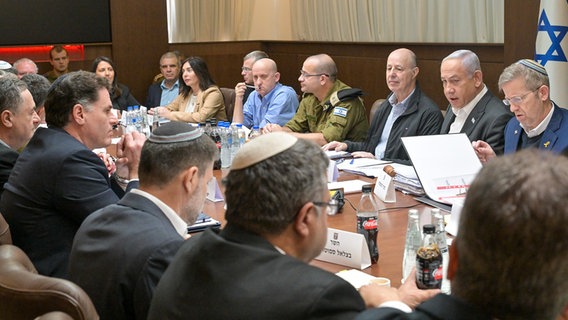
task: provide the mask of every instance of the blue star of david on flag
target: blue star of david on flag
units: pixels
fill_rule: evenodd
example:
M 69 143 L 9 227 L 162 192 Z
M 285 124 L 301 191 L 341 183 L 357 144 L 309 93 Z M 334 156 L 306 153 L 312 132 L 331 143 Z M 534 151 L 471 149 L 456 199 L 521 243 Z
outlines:
M 545 66 L 548 61 L 553 61 L 568 62 L 566 55 L 563 50 L 561 45 L 562 41 L 568 32 L 568 26 L 556 25 L 551 25 L 545 10 L 543 9 L 539 20 L 538 27 L 538 32 L 546 32 L 551 40 L 551 44 L 547 51 L 543 54 L 535 53 L 535 60 L 538 61 L 541 65 Z

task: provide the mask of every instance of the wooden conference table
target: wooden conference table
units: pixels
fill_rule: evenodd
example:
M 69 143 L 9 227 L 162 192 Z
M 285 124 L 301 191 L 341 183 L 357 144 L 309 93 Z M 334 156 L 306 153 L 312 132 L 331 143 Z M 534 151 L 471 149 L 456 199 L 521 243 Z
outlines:
M 372 275 L 390 278 L 393 287 L 397 287 L 401 284 L 402 270 L 402 259 L 406 234 L 407 214 L 410 207 L 418 209 L 420 213 L 425 210 L 429 211 L 430 207 L 416 201 L 413 197 L 396 191 L 396 203 L 383 204 L 387 210 L 381 211 L 379 215 L 379 231 L 378 235 L 379 255 L 379 262 L 361 271 Z M 346 202 L 341 213 L 328 217 L 328 227 L 352 232 L 356 232 L 356 210 L 361 196 L 361 192 L 346 195 Z M 212 202 L 207 200 L 203 212 L 222 222 L 223 227 L 226 222 L 224 218 L 224 201 Z M 345 266 L 314 260 L 311 264 L 334 273 L 350 268 Z M 374 183 L 374 179 L 341 172 L 339 180 L 359 179 Z M 222 177 L 227 174 L 229 170 L 215 170 L 214 174 L 222 191 L 225 191 L 220 181 Z M 353 209 L 349 203 L 353 204 Z

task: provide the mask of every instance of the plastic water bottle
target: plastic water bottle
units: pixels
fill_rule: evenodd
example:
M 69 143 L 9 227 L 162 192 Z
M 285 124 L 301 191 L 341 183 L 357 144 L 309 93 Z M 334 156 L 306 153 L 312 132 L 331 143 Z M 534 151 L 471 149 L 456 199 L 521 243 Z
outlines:
M 403 258 L 402 273 L 403 277 L 403 281 L 407 279 L 412 270 L 412 268 L 416 266 L 416 253 L 418 249 L 421 245 L 422 240 L 422 236 L 420 228 L 420 223 L 418 210 L 414 209 L 410 209 L 408 212 L 408 218 L 406 236 Z
M 357 232 L 364 235 L 369 251 L 372 263 L 376 263 L 379 258 L 379 253 L 377 240 L 378 232 L 378 218 L 379 206 L 372 191 L 372 185 L 366 185 L 362 187 L 362 196 L 358 206 L 356 215 L 357 217 Z
M 126 126 L 125 134 L 126 133 L 130 133 L 136 131 L 135 122 L 136 121 L 133 116 L 133 107 L 128 105 L 127 110 L 125 114 Z
M 221 168 L 229 168 L 231 163 L 231 150 L 232 138 L 230 133 L 229 126 L 223 122 L 218 123 L 219 133 L 221 139 Z
M 238 124 L 236 125 L 237 129 L 239 145 L 239 148 L 243 146 L 246 142 L 246 135 L 242 124 Z
M 260 126 L 254 125 L 250 133 L 249 134 L 249 140 L 251 140 L 261 135 L 261 133 L 259 127 Z
M 133 124 L 135 128 L 139 133 L 143 133 L 142 125 L 143 127 L 142 119 L 139 107 L 138 105 L 134 105 L 133 108 L 132 114 Z
M 447 279 L 447 273 L 449 262 L 449 253 L 446 236 L 444 218 L 439 209 L 434 207 L 431 211 L 432 224 L 436 226 L 435 238 L 443 258 L 443 277 L 442 281 L 441 290 L 444 293 L 449 294 L 451 290 L 451 285 L 449 279 Z
M 240 147 L 239 143 L 238 132 L 236 125 L 237 124 L 230 124 L 232 125 L 228 125 L 228 136 L 230 136 L 230 141 L 231 159 L 231 163 L 233 158 L 234 158 Z

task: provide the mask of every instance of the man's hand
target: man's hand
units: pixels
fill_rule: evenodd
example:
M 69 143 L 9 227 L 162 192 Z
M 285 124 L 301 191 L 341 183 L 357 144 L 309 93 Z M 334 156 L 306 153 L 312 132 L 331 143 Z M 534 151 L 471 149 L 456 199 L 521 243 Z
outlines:
M 402 302 L 414 309 L 417 305 L 431 298 L 442 291 L 438 289 L 433 289 L 425 290 L 419 289 L 416 285 L 416 271 L 414 268 L 409 275 L 405 280 L 404 284 L 399 287 L 398 292 Z
M 347 150 L 347 144 L 345 143 L 340 142 L 336 141 L 332 141 L 322 146 L 322 150 L 326 151 L 330 150 L 339 151 L 343 151 Z
M 496 156 L 495 152 L 493 150 L 489 144 L 484 141 L 478 140 L 479 141 L 474 141 L 473 140 L 472 145 L 476 154 L 481 162 L 481 163 L 485 164 L 488 161 Z
M 117 163 L 117 174 L 123 177 L 128 176 L 129 180 L 138 178 L 138 168 L 140 160 L 141 150 L 146 139 L 145 136 L 135 131 L 124 135 L 118 143 L 117 150 L 117 154 L 118 158 Z M 128 170 L 128 175 L 124 174 L 126 169 Z

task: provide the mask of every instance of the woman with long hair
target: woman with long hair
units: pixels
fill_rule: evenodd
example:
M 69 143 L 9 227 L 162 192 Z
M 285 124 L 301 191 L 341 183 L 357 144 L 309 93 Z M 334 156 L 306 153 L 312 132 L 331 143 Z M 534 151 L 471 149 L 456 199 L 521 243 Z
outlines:
M 114 110 L 117 109 L 124 111 L 130 106 L 139 105 L 139 102 L 131 95 L 129 88 L 125 85 L 118 82 L 117 77 L 116 67 L 114 63 L 110 58 L 103 56 L 99 56 L 93 61 L 92 68 L 92 72 L 96 73 L 99 76 L 107 78 L 111 86 L 110 94 Z
M 221 120 L 227 120 L 227 117 L 222 93 L 211 77 L 207 65 L 203 59 L 199 57 L 189 57 L 182 64 L 182 69 L 180 75 L 180 93 L 173 102 L 165 107 L 158 107 L 159 115 L 173 121 L 181 121 L 195 123 L 205 122 L 207 119 L 214 118 Z

